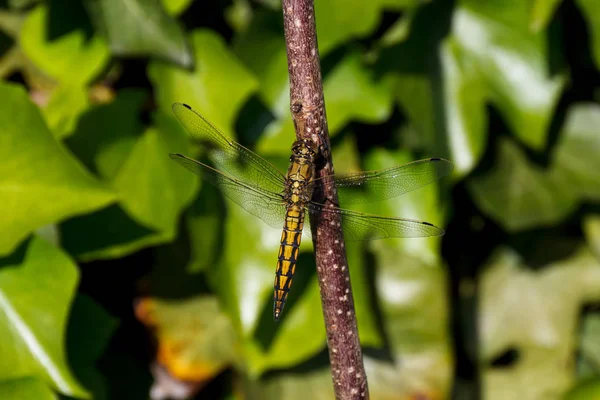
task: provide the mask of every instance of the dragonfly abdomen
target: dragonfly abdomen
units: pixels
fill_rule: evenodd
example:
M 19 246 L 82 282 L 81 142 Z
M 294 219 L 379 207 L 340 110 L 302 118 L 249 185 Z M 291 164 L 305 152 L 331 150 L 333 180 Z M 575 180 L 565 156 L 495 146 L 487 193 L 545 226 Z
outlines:
M 278 320 L 284 307 L 290 289 L 298 258 L 299 249 L 301 241 L 304 218 L 304 209 L 301 205 L 293 204 L 287 210 L 281 240 L 274 285 L 274 305 L 273 311 L 274 319 Z

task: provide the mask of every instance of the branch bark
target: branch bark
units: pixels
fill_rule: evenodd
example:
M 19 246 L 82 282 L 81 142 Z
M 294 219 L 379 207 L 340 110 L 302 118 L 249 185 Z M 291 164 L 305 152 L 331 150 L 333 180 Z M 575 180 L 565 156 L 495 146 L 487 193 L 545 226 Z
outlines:
M 367 380 L 364 368 L 355 312 L 340 216 L 332 213 L 325 213 L 317 217 L 311 215 L 310 220 L 316 257 L 317 271 L 327 336 L 327 341 L 335 395 L 337 400 L 362 399 L 369 399 Z M 290 85 L 290 101 L 297 139 L 310 138 L 319 146 L 322 156 L 316 166 L 316 178 L 323 178 L 316 181 L 312 199 L 327 206 L 338 205 L 337 191 L 328 176 L 333 175 L 333 170 L 325 109 L 316 32 L 313 0 L 282 0 L 286 44 Z

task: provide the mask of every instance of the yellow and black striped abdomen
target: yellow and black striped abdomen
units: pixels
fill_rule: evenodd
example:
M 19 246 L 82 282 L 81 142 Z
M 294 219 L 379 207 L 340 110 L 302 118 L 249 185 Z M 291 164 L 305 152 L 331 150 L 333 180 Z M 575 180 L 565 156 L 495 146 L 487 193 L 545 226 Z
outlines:
M 302 233 L 304 218 L 304 208 L 299 205 L 292 205 L 287 209 L 281 240 L 274 285 L 274 307 L 273 311 L 275 320 L 278 320 L 284 307 L 291 285 L 297 262 Z

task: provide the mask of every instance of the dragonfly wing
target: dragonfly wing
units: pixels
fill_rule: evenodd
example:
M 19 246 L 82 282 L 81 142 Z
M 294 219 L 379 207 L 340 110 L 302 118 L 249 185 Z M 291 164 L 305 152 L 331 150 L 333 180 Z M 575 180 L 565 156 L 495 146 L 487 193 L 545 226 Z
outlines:
M 283 225 L 286 210 L 282 195 L 275 193 L 268 192 L 259 188 L 249 186 L 242 182 L 234 179 L 207 165 L 180 154 L 170 154 L 171 158 L 189 170 L 203 177 L 203 179 L 218 187 L 224 195 L 239 205 L 248 212 L 259 218 L 272 227 L 280 229 Z
M 344 233 L 344 237 L 346 241 L 357 241 L 390 238 L 410 238 L 436 236 L 440 236 L 444 234 L 444 230 L 426 222 L 408 219 L 386 217 L 363 213 L 332 207 L 328 207 L 315 203 L 310 203 L 308 207 L 309 213 L 321 216 L 328 213 L 340 214 L 342 222 L 341 226 Z
M 214 163 L 222 169 L 249 186 L 256 187 L 275 192 L 282 190 L 285 178 L 276 167 L 255 153 L 238 143 L 226 137 L 207 120 L 184 103 L 174 103 L 173 112 L 182 123 L 193 138 L 203 143 L 209 149 L 209 156 Z
M 338 193 L 341 204 L 352 204 L 374 202 L 396 197 L 427 185 L 449 174 L 453 168 L 452 162 L 439 158 L 430 158 L 409 163 L 404 165 L 377 171 L 367 171 L 342 175 L 337 175 L 333 177 Z

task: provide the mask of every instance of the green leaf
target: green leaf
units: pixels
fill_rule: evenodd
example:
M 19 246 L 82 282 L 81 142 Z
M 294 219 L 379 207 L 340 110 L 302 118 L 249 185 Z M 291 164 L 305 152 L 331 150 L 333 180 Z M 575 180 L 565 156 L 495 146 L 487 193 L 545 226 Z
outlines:
M 600 106 L 592 103 L 574 105 L 568 110 L 565 122 L 553 154 L 553 169 L 568 176 L 571 188 L 576 191 L 582 198 L 590 200 L 600 200 L 600 183 L 597 177 L 597 172 L 600 168 L 600 160 L 598 156 L 600 152 L 600 137 L 597 130 L 600 123 Z
M 113 181 L 113 185 L 121 200 L 121 205 L 136 222 L 144 226 L 163 232 L 167 238 L 173 238 L 176 234 L 179 215 L 186 206 L 190 204 L 198 188 L 198 178 L 187 171 L 172 161 L 167 155 L 171 152 L 185 152 L 189 147 L 188 138 L 173 118 L 160 116 L 157 129 L 149 129 L 139 138 L 122 167 Z
M 136 57 L 143 56 L 153 56 L 176 63 L 182 67 L 187 68 L 192 67 L 193 59 L 182 29 L 177 20 L 166 12 L 160 0 L 100 0 L 90 4 L 93 11 L 97 12 L 96 21 L 100 23 L 113 53 L 120 56 Z M 185 6 L 185 2 L 181 4 L 173 4 L 172 12 Z
M 144 248 L 168 241 L 161 233 L 140 225 L 131 219 L 119 205 L 113 205 L 95 213 L 65 221 L 60 227 L 63 247 L 79 260 L 86 262 L 94 260 L 120 258 Z M 83 236 L 82 232 L 87 232 Z
M 142 92 L 123 90 L 112 104 L 95 108 L 83 116 L 76 132 L 68 141 L 70 146 L 92 170 L 96 171 L 118 193 L 119 207 L 104 210 L 100 213 L 71 221 L 63 226 L 64 246 L 81 259 L 106 258 L 117 257 L 150 245 L 172 240 L 175 236 L 180 213 L 192 200 L 198 188 L 198 179 L 168 158 L 169 151 L 187 153 L 189 149 L 188 135 L 174 117 L 157 114 L 154 127 L 144 132 L 138 117 L 140 107 L 145 96 Z M 78 229 L 89 231 L 91 226 L 96 227 L 85 240 L 79 236 Z
M 239 358 L 239 341 L 228 316 L 221 311 L 215 297 L 202 295 L 180 300 L 163 300 L 155 298 L 145 298 L 139 301 L 136 306 L 136 315 L 146 326 L 154 332 L 158 344 L 157 355 L 157 362 L 166 368 L 172 376 L 180 380 L 198 382 L 205 382 L 212 379 Z
M 596 378 L 585 381 L 579 384 L 570 391 L 567 394 L 564 398 L 566 400 L 582 400 L 595 399 L 600 397 L 600 379 Z
M 289 114 L 289 81 L 287 65 L 287 57 L 281 19 L 281 11 L 273 12 L 259 9 L 254 15 L 248 28 L 238 33 L 234 39 L 233 48 L 235 55 L 253 72 L 260 84 L 258 88 L 260 98 L 277 117 L 282 118 Z
M 596 214 L 589 214 L 584 217 L 583 225 L 583 229 L 585 234 L 586 240 L 588 244 L 599 260 L 600 258 L 600 215 Z
M 94 400 L 108 399 L 105 377 L 97 370 L 96 363 L 101 357 L 118 325 L 117 320 L 111 316 L 88 296 L 79 294 L 75 299 L 71 313 L 67 334 L 67 344 L 69 359 L 69 363 L 72 367 L 77 377 L 93 395 Z
M 576 0 L 576 4 L 578 5 L 583 16 L 587 21 L 587 26 L 590 37 L 590 41 L 591 49 L 596 68 L 600 70 L 600 4 L 594 0 Z
M 247 29 L 252 19 L 254 12 L 251 5 L 249 0 L 234 0 L 232 5 L 226 8 L 224 15 L 227 22 L 231 27 L 235 31 L 243 31 Z
M 459 45 L 452 38 L 443 42 L 441 50 L 441 57 L 444 81 L 444 96 L 446 111 L 446 121 L 448 132 L 447 143 L 450 150 L 450 157 L 455 166 L 457 175 L 464 175 L 468 173 L 476 166 L 483 154 L 487 141 L 486 93 L 484 81 L 472 61 L 465 57 Z M 410 110 L 415 102 L 410 91 L 405 94 L 403 102 Z M 427 116 L 434 113 L 423 113 L 415 121 L 425 121 Z M 435 121 L 427 121 L 427 125 L 434 127 Z M 428 137 L 435 137 L 433 132 L 428 133 Z
M 392 361 L 385 361 L 367 356 L 364 357 L 366 373 L 369 379 L 369 390 L 371 398 L 378 399 L 404 399 L 437 398 L 449 397 L 448 391 L 450 360 L 442 360 L 444 368 L 438 369 L 440 360 L 428 355 L 404 353 L 399 355 Z M 308 371 L 294 372 L 281 372 L 259 380 L 246 379 L 243 388 L 247 399 L 274 400 L 280 399 L 293 400 L 301 400 L 305 399 L 326 400 L 334 398 L 331 374 L 329 369 L 315 362 L 311 362 L 301 366 Z M 423 376 L 429 374 L 434 376 L 437 372 L 443 379 L 424 381 Z
M 467 182 L 468 188 L 476 204 L 487 214 L 508 230 L 513 232 L 540 226 L 549 226 L 557 223 L 573 211 L 577 204 L 576 190 L 568 179 L 557 171 L 544 171 L 539 167 L 530 163 L 522 152 L 513 142 L 506 139 L 499 139 L 497 160 L 494 169 L 485 174 L 473 177 Z
M 530 23 L 529 27 L 532 32 L 539 32 L 546 28 L 552 18 L 553 14 L 558 6 L 561 4 L 561 0 L 533 0 L 532 4 Z
M 319 366 L 315 366 L 307 372 L 303 373 L 281 373 L 277 375 L 277 379 L 272 379 L 252 380 L 248 379 L 243 382 L 243 389 L 248 399 L 274 400 L 278 399 L 295 400 L 309 399 L 314 400 L 328 400 L 334 398 L 331 375 L 328 368 L 316 368 Z
M 373 77 L 371 72 L 362 65 L 358 54 L 354 53 L 344 58 L 328 76 L 324 84 L 324 90 L 328 119 L 329 134 L 334 137 L 351 119 L 370 123 L 384 122 L 389 117 L 392 107 L 392 99 L 389 82 L 385 80 L 376 81 Z M 258 147 L 260 152 L 275 154 L 284 154 L 288 153 L 295 134 L 291 115 L 288 111 L 281 119 L 276 120 L 267 127 Z M 352 82 L 351 86 L 348 82 Z
M 548 69 L 548 51 L 545 32 L 533 33 L 529 30 L 529 21 L 530 10 L 528 2 L 481 2 L 477 0 L 462 0 L 458 9 L 453 13 L 452 36 L 464 56 L 472 63 L 485 83 L 486 97 L 495 105 L 519 139 L 532 148 L 538 150 L 543 149 L 546 143 L 548 129 L 555 107 L 565 83 L 565 77 L 561 75 L 550 76 Z
M 82 86 L 61 85 L 53 89 L 48 104 L 41 110 L 44 116 L 48 125 L 57 139 L 63 139 L 72 134 L 75 129 L 79 116 L 88 108 L 89 104 L 87 94 L 87 90 Z
M 204 184 L 201 189 L 200 194 L 191 206 L 186 213 L 186 226 L 188 230 L 190 238 L 190 248 L 191 254 L 189 263 L 186 270 L 190 273 L 195 273 L 209 269 L 217 260 L 220 252 L 220 241 L 222 240 L 223 222 L 225 215 L 223 201 L 216 188 L 209 184 Z
M 574 358 L 576 341 L 575 334 L 582 304 L 600 301 L 600 265 L 587 248 L 581 246 L 567 258 L 558 259 L 535 269 L 530 267 L 511 249 L 498 249 L 484 267 L 481 282 L 479 331 L 481 335 L 481 359 L 483 371 L 483 398 L 489 399 L 530 398 L 552 397 L 561 398 L 573 383 L 572 363 L 564 361 Z M 495 367 L 492 361 L 511 349 L 518 351 L 519 358 L 508 366 Z
M 319 39 L 319 52 L 323 56 L 337 46 L 349 40 L 366 36 L 372 32 L 378 25 L 382 13 L 387 10 L 400 11 L 416 7 L 422 2 L 418 0 L 402 0 L 398 1 L 382 0 L 375 0 L 366 3 L 359 0 L 324 0 L 315 2 L 315 18 L 317 22 L 317 35 Z
M 0 109 L 0 135 L 3 141 L 0 152 L 0 202 L 3 206 L 0 221 L 4 234 L 0 236 L 0 255 L 10 253 L 23 238 L 36 228 L 76 215 L 87 213 L 105 206 L 114 201 L 114 194 L 108 190 L 83 169 L 54 138 L 47 128 L 37 107 L 31 103 L 23 89 L 13 84 L 0 84 L 0 97 L 4 99 L 6 106 Z
M 591 313 L 584 317 L 582 327 L 579 351 L 581 360 L 580 365 L 584 367 L 579 369 L 579 376 L 582 376 L 586 378 L 597 378 L 595 369 L 600 363 L 600 317 L 598 314 Z
M 24 245 L 12 257 L 6 258 L 0 262 L 3 266 L 0 270 L 0 348 L 4 359 L 0 365 L 0 378 L 4 380 L 28 376 L 35 376 L 45 380 L 62 393 L 75 397 L 88 397 L 87 392 L 79 384 L 70 371 L 65 358 L 65 332 L 68 312 L 78 280 L 78 270 L 68 256 L 42 239 L 35 237 Z
M 185 9 L 189 7 L 193 0 L 161 0 L 162 7 L 164 8 L 169 15 L 178 15 L 182 13 Z
M 323 348 L 325 336 L 322 314 L 320 310 L 320 299 L 315 277 L 314 255 L 305 252 L 311 247 L 311 241 L 304 239 L 292 288 L 280 322 L 274 322 L 272 316 L 273 282 L 281 231 L 270 227 L 232 202 L 228 202 L 228 211 L 225 226 L 225 241 L 221 263 L 210 275 L 211 281 L 223 305 L 232 317 L 232 321 L 241 338 L 246 358 L 246 368 L 249 375 L 255 377 L 270 369 L 289 367 L 315 354 Z M 299 345 L 290 347 L 288 343 L 299 343 Z M 308 337 L 305 332 L 312 332 Z
M 58 400 L 52 390 L 41 381 L 35 378 L 23 378 L 21 379 L 10 380 L 4 381 L 0 381 L 0 398 L 14 400 L 29 400 L 33 399 L 40 400 Z
M 94 107 L 84 114 L 80 119 L 75 132 L 66 142 L 69 147 L 82 161 L 87 167 L 106 181 L 111 181 L 116 177 L 139 138 L 143 133 L 143 128 L 139 116 L 142 105 L 147 95 L 140 90 L 130 89 L 120 90 L 112 103 Z
M 108 47 L 101 38 L 95 36 L 87 40 L 83 27 L 69 32 L 53 40 L 48 38 L 50 16 L 46 5 L 39 5 L 29 13 L 21 28 L 20 43 L 22 50 L 35 66 L 53 78 L 62 83 L 76 85 L 84 85 L 96 77 L 105 67 L 109 59 Z M 56 21 L 59 25 L 62 21 Z
M 463 53 L 452 37 L 445 38 L 447 34 L 444 28 L 452 12 L 448 2 L 434 2 L 417 11 L 412 21 L 410 34 L 404 41 L 392 47 L 382 49 L 377 60 L 376 69 L 381 74 L 390 76 L 391 89 L 398 104 L 407 117 L 408 121 L 407 128 L 410 149 L 430 155 L 449 158 L 455 165 L 454 175 L 464 176 L 474 168 L 483 154 L 486 142 L 485 85 L 473 62 L 464 57 Z M 422 51 L 425 47 L 434 51 Z
M 448 396 L 451 388 L 452 357 L 448 335 L 449 323 L 449 308 L 446 296 L 440 296 L 445 290 L 447 279 L 440 255 L 441 237 L 427 238 L 375 240 L 368 245 L 374 253 L 376 264 L 375 286 L 385 332 L 392 358 L 401 361 L 396 364 L 372 360 L 366 364 L 370 387 L 374 398 L 396 397 L 398 393 L 406 393 L 406 398 L 416 398 L 418 393 L 425 397 Z M 366 206 L 362 211 L 380 215 L 424 220 L 443 227 L 444 214 L 438 202 L 438 186 L 433 184 L 401 197 Z M 365 166 L 366 170 L 381 169 L 404 164 L 413 160 L 406 152 L 393 153 L 381 150 L 370 153 Z
M 159 107 L 166 113 L 170 113 L 173 102 L 182 102 L 186 103 L 199 112 L 226 135 L 232 136 L 233 128 L 237 113 L 250 94 L 256 90 L 258 83 L 254 77 L 231 53 L 220 36 L 209 30 L 199 30 L 192 33 L 190 38 L 196 61 L 196 69 L 192 72 L 176 68 L 166 63 L 154 61 L 150 64 L 148 74 L 153 85 Z

